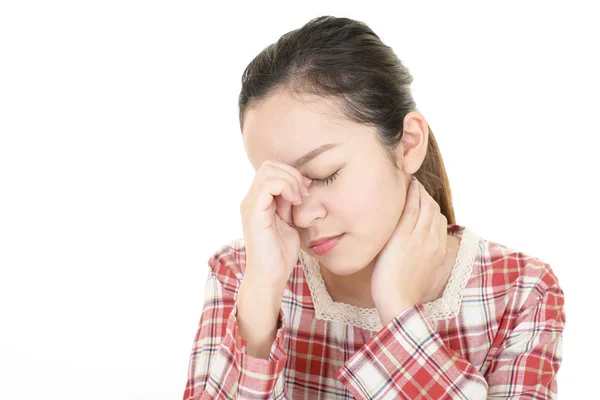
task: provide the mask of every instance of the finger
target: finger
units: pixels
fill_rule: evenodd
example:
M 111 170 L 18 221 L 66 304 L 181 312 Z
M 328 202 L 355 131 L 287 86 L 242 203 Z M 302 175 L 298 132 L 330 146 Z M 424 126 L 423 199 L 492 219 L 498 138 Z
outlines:
M 437 241 L 439 236 L 440 228 L 441 228 L 440 223 L 441 222 L 439 217 L 441 217 L 440 208 L 437 202 L 427 193 L 428 200 L 427 198 L 427 214 L 430 221 L 429 230 L 429 234 L 433 239 Z
M 286 164 L 274 162 L 270 162 L 266 164 L 264 173 L 268 173 L 274 175 L 268 179 L 276 177 L 285 181 L 289 186 L 289 191 L 284 190 L 280 196 L 274 196 L 275 210 L 275 214 L 289 225 L 293 227 L 294 225 L 293 220 L 292 205 L 300 205 L 301 203 L 302 195 L 296 178 L 292 172 L 289 172 L 289 168 L 286 167 Z M 291 198 L 283 194 L 291 191 L 293 194 Z
M 297 181 L 292 175 L 280 166 L 280 164 L 275 163 L 269 160 L 264 162 L 259 171 L 260 174 L 268 178 L 274 177 L 278 177 L 288 182 L 294 195 L 292 198 L 283 197 L 288 201 L 295 204 L 299 204 L 298 202 L 294 203 L 294 197 L 301 198 L 300 190 L 298 186 Z
M 288 173 L 296 180 L 298 187 L 298 192 L 301 193 L 303 188 L 307 188 L 307 184 L 310 184 L 310 179 L 302 175 L 300 171 L 286 163 L 282 163 L 277 161 L 271 160 L 270 162 L 274 165 L 280 168 Z
M 268 176 L 266 177 L 258 177 L 259 181 L 257 182 L 256 189 L 258 192 L 256 195 L 256 206 L 259 211 L 266 211 L 277 197 L 281 197 L 280 201 L 286 201 L 290 203 L 296 202 L 296 193 L 291 183 L 287 180 L 288 178 L 281 176 Z
M 432 216 L 432 200 L 425 188 L 421 183 L 417 181 L 419 189 L 419 210 L 418 217 L 413 230 L 413 235 L 417 235 L 421 240 L 428 241 L 430 240 L 429 236 L 430 232 Z
M 277 211 L 277 206 L 278 202 L 288 202 L 289 205 L 294 197 L 294 193 L 290 185 L 286 180 L 279 177 L 268 177 L 256 176 L 248 195 L 244 200 L 242 207 L 242 218 L 251 218 L 248 222 L 249 225 L 256 225 L 256 228 L 263 229 L 272 226 L 274 222 L 274 216 Z M 291 211 L 283 210 L 283 208 L 279 217 L 283 220 L 289 221 L 291 217 Z
M 440 265 L 442 265 L 445 263 L 449 253 L 447 246 L 447 237 L 446 220 L 443 214 L 439 213 L 435 219 L 437 220 L 436 226 L 437 224 L 436 241 L 437 239 L 439 244 L 440 258 L 441 258 Z
M 288 181 L 297 196 L 301 199 L 301 189 L 298 183 L 298 178 L 294 174 L 290 172 L 288 167 L 284 164 L 269 160 L 265 162 L 266 166 L 265 169 L 269 175 L 278 176 Z
M 447 220 L 445 216 L 441 213 L 439 215 L 440 222 L 439 225 L 439 237 L 440 243 L 444 244 L 443 245 L 443 248 L 446 249 L 447 243 L 448 234 L 447 231 Z
M 438 241 L 438 232 L 437 203 L 430 197 L 425 188 L 421 184 L 421 206 L 418 220 L 415 228 L 416 232 L 415 234 L 420 236 L 423 240 L 432 245 L 437 245 Z
M 408 236 L 412 234 L 419 214 L 420 191 L 418 182 L 415 178 L 409 185 L 407 192 L 404 208 L 401 215 L 399 223 L 399 229 L 402 235 Z
M 301 201 L 299 196 L 296 192 L 295 183 L 290 182 L 290 178 L 283 173 L 283 177 L 279 176 L 270 177 L 266 179 L 268 182 L 272 182 L 275 186 L 275 192 L 280 190 L 278 185 L 282 185 L 281 195 L 273 196 L 275 207 L 275 214 L 289 225 L 293 227 L 292 205 L 298 205 Z
M 422 240 L 437 246 L 439 243 L 438 235 L 439 229 L 439 206 L 435 200 L 430 195 L 422 184 L 420 184 L 420 208 L 419 217 L 415 229 L 415 234 L 422 238 Z
M 284 221 L 289 225 L 293 226 L 292 208 L 292 204 L 284 199 L 280 196 L 277 196 L 274 198 L 275 202 L 275 208 L 274 212 Z
M 440 215 L 439 208 L 436 201 L 431 198 L 428 202 L 428 212 L 427 214 L 430 221 L 428 236 L 428 240 L 433 244 L 441 251 L 442 240 L 440 240 Z

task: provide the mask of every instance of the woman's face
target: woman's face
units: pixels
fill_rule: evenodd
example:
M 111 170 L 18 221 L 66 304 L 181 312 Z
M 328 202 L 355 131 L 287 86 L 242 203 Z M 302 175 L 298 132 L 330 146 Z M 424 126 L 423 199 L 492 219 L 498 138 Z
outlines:
M 323 145 L 335 145 L 297 168 L 302 175 L 314 180 L 309 187 L 310 196 L 303 197 L 301 205 L 294 205 L 292 210 L 293 220 L 299 234 L 301 249 L 317 259 L 321 265 L 336 275 L 351 275 L 370 265 L 391 236 L 403 210 L 410 175 L 395 169 L 381 145 L 376 141 L 375 128 L 343 119 L 336 114 L 336 105 L 329 99 L 313 96 L 302 96 L 303 101 L 286 93 L 271 96 L 256 108 L 246 112 L 243 131 L 244 145 L 250 161 L 256 172 L 265 160 L 273 160 L 292 165 L 302 156 Z M 309 246 L 309 240 L 345 234 L 333 250 L 321 256 L 314 253 Z

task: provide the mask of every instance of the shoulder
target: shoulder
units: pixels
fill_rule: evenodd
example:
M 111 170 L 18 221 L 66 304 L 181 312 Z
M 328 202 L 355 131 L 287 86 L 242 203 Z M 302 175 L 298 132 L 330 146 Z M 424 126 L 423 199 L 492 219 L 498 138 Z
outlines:
M 531 254 L 513 249 L 503 244 L 481 238 L 483 254 L 481 254 L 479 275 L 482 283 L 495 294 L 503 293 L 518 300 L 518 308 L 522 308 L 538 300 L 549 290 L 562 293 L 558 278 L 549 263 Z
M 216 249 L 210 257 L 208 261 L 209 273 L 214 275 L 226 289 L 235 290 L 243 278 L 245 270 L 246 260 L 246 256 L 245 243 L 243 238 L 237 238 L 229 241 Z

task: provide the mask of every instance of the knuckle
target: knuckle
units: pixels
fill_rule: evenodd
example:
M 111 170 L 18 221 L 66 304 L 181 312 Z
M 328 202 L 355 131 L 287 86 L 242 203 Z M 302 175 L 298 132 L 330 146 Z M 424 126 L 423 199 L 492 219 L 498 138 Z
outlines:
M 261 172 L 260 173 L 264 172 L 264 171 L 268 166 L 268 160 L 264 161 L 263 162 L 258 169 L 257 172 L 257 173 Z
M 299 185 L 303 185 L 306 178 L 304 177 L 300 171 L 296 170 L 295 173 L 296 176 L 299 183 Z
M 266 174 L 268 170 L 269 171 L 272 170 L 275 166 L 275 165 L 272 160 L 266 160 L 260 165 L 262 166 L 258 169 L 262 172 L 260 173 Z

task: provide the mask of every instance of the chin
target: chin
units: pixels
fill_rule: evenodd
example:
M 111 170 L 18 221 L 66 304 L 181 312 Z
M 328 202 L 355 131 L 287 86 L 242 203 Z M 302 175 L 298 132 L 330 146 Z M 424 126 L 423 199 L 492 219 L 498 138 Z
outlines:
M 324 263 L 319 262 L 321 266 L 325 268 L 333 274 L 337 276 L 345 276 L 354 274 L 358 272 L 364 268 L 366 264 L 357 264 L 354 262 L 349 262 L 345 263 L 344 261 L 332 259 L 332 267 L 329 267 Z

